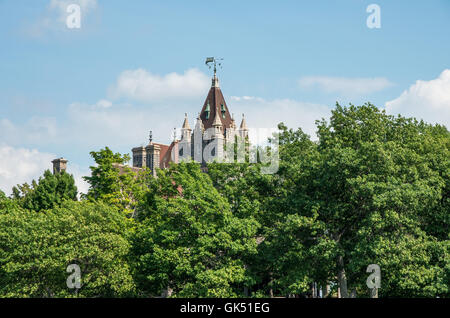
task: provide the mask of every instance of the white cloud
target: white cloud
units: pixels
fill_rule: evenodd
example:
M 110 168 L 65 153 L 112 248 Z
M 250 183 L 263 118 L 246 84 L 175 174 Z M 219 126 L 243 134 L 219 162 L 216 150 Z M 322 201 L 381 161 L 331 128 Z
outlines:
M 6 118 L 0 118 L 0 141 L 4 141 L 10 144 L 18 144 L 29 143 L 36 144 L 48 142 L 57 136 L 57 123 L 55 118 L 51 117 L 31 117 L 29 120 L 22 124 L 15 124 Z
M 257 97 L 247 98 L 235 97 L 230 99 L 234 101 L 230 106 L 231 111 L 239 111 L 245 114 L 245 119 L 249 128 L 276 128 L 279 122 L 283 122 L 290 128 L 296 129 L 300 127 L 306 133 L 315 139 L 316 128 L 315 121 L 324 118 L 330 117 L 330 109 L 324 105 L 304 102 L 288 99 L 281 99 L 267 100 Z M 235 117 L 238 128 L 242 120 L 241 116 Z
M 36 149 L 17 148 L 4 144 L 0 144 L 0 189 L 8 195 L 11 194 L 12 187 L 18 184 L 31 183 L 33 179 L 37 181 L 47 169 L 52 170 L 52 165 L 51 161 L 56 158 L 56 155 L 44 152 L 40 152 Z M 86 169 L 82 169 L 76 165 L 71 165 L 69 162 L 68 167 L 68 173 L 73 174 L 79 192 L 87 193 L 88 185 L 81 177 L 90 173 Z
M 151 101 L 160 101 L 162 100 L 201 97 L 207 92 L 210 85 L 210 78 L 195 68 L 187 70 L 184 74 L 170 73 L 163 76 L 152 74 L 143 69 L 129 70 L 122 72 L 118 78 L 116 83 L 110 90 L 110 97 L 115 98 L 125 97 L 135 100 L 148 102 Z
M 240 101 L 253 101 L 251 100 L 258 101 L 264 101 L 264 99 L 258 97 L 248 96 L 241 96 L 243 97 L 235 96 L 230 96 L 230 100 L 239 102 Z
M 14 148 L 4 144 L 0 145 L 0 189 L 9 195 L 13 186 L 26 182 L 30 183 L 33 178 L 36 179 L 41 175 L 45 169 L 51 169 L 51 160 L 55 158 L 54 155 L 46 153 L 41 153 L 35 149 L 32 150 L 23 148 Z
M 0 189 L 8 195 L 11 194 L 11 188 L 17 184 L 31 183 L 32 179 L 36 179 L 43 173 L 45 169 L 51 169 L 51 160 L 55 158 L 54 155 L 47 153 L 41 153 L 35 149 L 32 150 L 23 148 L 14 148 L 4 144 L 0 144 Z
M 350 96 L 354 97 L 377 92 L 393 85 L 388 79 L 382 77 L 370 78 L 351 78 L 339 77 L 317 76 L 308 76 L 300 78 L 298 82 L 300 87 L 305 88 L 312 88 L 316 87 L 327 93 L 337 93 L 346 96 Z
M 102 100 L 99 100 L 96 104 L 97 107 L 104 108 L 108 108 L 112 106 L 112 103 L 109 101 L 104 99 L 100 99 Z
M 391 114 L 396 114 L 400 113 L 404 116 L 409 116 L 424 120 L 431 123 L 437 123 L 445 125 L 448 128 L 450 128 L 450 69 L 447 69 L 442 72 L 438 78 L 428 81 L 419 80 L 408 89 L 403 92 L 399 97 L 391 101 L 386 102 L 386 111 Z
M 152 129 L 155 132 L 155 136 L 163 137 L 168 140 L 173 128 L 180 125 L 183 117 L 183 113 L 179 112 L 179 123 L 175 126 L 176 118 L 167 115 L 167 111 L 161 106 L 157 112 L 154 108 L 140 108 L 124 105 L 113 105 L 106 108 L 95 105 L 91 105 L 83 103 L 72 103 L 68 109 L 68 125 L 60 128 L 61 135 L 69 142 L 76 147 L 84 148 L 86 152 L 92 150 L 107 146 L 116 148 L 127 147 L 130 151 L 132 147 L 137 146 L 147 141 L 148 131 Z

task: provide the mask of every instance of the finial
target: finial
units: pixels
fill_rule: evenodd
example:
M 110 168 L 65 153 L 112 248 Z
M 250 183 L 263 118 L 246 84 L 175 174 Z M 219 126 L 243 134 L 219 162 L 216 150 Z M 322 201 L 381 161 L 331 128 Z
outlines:
M 222 66 L 221 62 L 218 62 L 223 60 L 223 58 L 207 57 L 205 63 L 211 70 L 211 65 L 210 67 L 209 63 L 213 63 L 214 69 L 214 78 L 216 77 L 216 73 L 217 69 L 216 66 L 218 65 L 220 67 Z
M 153 138 L 152 132 L 150 129 L 149 136 L 149 141 L 151 145 Z
M 176 127 L 174 127 L 173 130 L 173 141 L 176 141 Z

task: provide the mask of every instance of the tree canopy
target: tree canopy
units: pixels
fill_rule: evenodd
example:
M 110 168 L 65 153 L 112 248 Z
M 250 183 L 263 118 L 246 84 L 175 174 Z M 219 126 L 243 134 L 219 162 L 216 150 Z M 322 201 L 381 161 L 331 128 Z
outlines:
M 61 205 L 65 200 L 77 200 L 77 188 L 73 176 L 63 171 L 59 173 L 53 174 L 47 169 L 37 182 L 33 179 L 31 187 L 26 183 L 13 188 L 13 197 L 17 199 L 23 208 L 35 211 L 47 210 Z
M 159 171 L 157 179 L 150 179 L 149 189 L 140 211 L 141 223 L 133 239 L 133 252 L 136 258 L 138 285 L 141 291 L 149 295 L 159 295 L 163 292 L 177 297 L 231 297 L 242 295 L 245 287 L 249 285 L 245 263 L 245 259 L 256 252 L 256 241 L 255 236 L 258 226 L 254 218 L 240 218 L 234 215 L 228 202 L 214 187 L 207 174 L 202 173 L 197 163 L 182 163 L 165 170 Z
M 299 129 L 295 130 L 280 123 L 278 135 L 279 167 L 273 174 L 263 173 L 261 163 L 211 163 L 202 169 L 196 162 L 173 164 L 167 169 L 158 170 L 155 178 L 148 169 L 132 170 L 126 166 L 130 156 L 112 152 L 108 147 L 90 152 L 96 163 L 85 180 L 91 185 L 87 194 L 78 202 L 72 175 L 64 173 L 53 175 L 48 171 L 36 182 L 16 186 L 10 199 L 0 190 L 0 297 L 161 297 L 242 297 L 311 296 L 314 288 L 322 288 L 327 297 L 369 297 L 366 267 L 371 264 L 379 264 L 381 271 L 380 297 L 450 297 L 450 133 L 446 127 L 428 124 L 415 119 L 389 115 L 369 103 L 361 106 L 336 106 L 328 119 L 317 120 L 317 141 Z M 72 263 L 81 267 L 82 287 L 76 291 L 66 286 L 67 268 Z
M 117 297 L 133 295 L 134 284 L 127 258 L 130 245 L 127 236 L 130 226 L 126 217 L 115 208 L 101 203 L 79 202 L 66 201 L 62 206 L 43 213 L 33 213 L 19 208 L 0 214 L 0 284 L 0 296 L 6 297 Z M 81 270 L 81 288 L 77 290 L 67 288 L 66 281 L 69 275 L 66 271 L 69 264 L 77 264 Z

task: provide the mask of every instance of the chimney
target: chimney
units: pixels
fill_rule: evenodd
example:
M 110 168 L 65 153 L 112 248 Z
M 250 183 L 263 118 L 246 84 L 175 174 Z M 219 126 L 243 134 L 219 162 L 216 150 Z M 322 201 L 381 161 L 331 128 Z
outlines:
M 53 165 L 53 174 L 61 173 L 62 171 L 66 171 L 67 167 L 67 164 L 68 160 L 61 157 L 61 158 L 56 159 L 52 161 Z

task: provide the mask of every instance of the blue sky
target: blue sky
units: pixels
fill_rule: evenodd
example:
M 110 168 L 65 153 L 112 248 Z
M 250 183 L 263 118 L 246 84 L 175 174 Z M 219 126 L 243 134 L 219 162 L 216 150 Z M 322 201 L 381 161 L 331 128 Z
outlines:
M 393 113 L 400 113 L 448 125 L 450 114 L 450 51 L 450 0 L 414 1 L 349 0 L 345 1 L 218 1 L 20 0 L 0 0 L 0 188 L 8 193 L 12 180 L 23 182 L 40 174 L 42 169 L 51 166 L 47 159 L 57 155 L 68 158 L 75 174 L 85 174 L 91 162 L 88 152 L 109 145 L 116 151 L 129 152 L 132 147 L 145 142 L 150 128 L 158 140 L 168 143 L 173 127 L 180 126 L 186 111 L 192 123 L 207 94 L 211 72 L 203 63 L 206 56 L 224 57 L 223 69 L 219 70 L 221 86 L 229 107 L 239 120 L 243 111 L 251 127 L 274 127 L 279 120 L 314 135 L 314 119 L 327 116 L 336 101 L 358 105 L 368 101 Z M 67 13 L 63 10 L 69 3 L 79 3 L 81 7 L 81 29 L 68 29 L 65 24 Z M 368 29 L 366 7 L 372 3 L 378 4 L 381 10 L 381 29 Z M 129 82 L 140 89 L 130 89 Z

